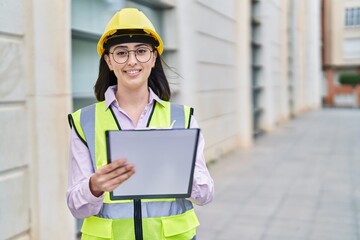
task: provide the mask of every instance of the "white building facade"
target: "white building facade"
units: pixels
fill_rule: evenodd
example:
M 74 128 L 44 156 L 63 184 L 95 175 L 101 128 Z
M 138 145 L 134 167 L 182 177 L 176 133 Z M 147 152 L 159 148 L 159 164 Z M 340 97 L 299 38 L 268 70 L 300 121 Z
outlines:
M 277 126 L 302 113 L 320 107 L 321 92 L 320 85 L 322 77 L 320 55 L 320 1 L 254 0 L 132 0 L 72 0 L 56 1 L 34 0 L 2 0 L 0 4 L 0 189 L 0 239 L 32 240 L 53 239 L 76 239 L 76 222 L 66 207 L 66 198 L 69 132 L 67 114 L 78 108 L 94 101 L 92 88 L 96 80 L 99 59 L 96 52 L 96 44 L 106 23 L 115 11 L 123 7 L 139 7 L 151 19 L 165 42 L 164 60 L 177 72 L 167 71 L 175 101 L 192 106 L 206 140 L 206 159 L 221 161 L 221 156 L 240 147 L 252 147 L 257 136 L 275 130 Z

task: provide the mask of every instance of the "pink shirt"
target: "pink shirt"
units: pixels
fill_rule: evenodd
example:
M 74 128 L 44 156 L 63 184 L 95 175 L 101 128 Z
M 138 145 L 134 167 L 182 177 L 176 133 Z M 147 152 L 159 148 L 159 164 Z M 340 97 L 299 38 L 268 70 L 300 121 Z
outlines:
M 89 150 L 83 142 L 79 138 L 74 129 L 71 129 L 71 135 L 70 146 L 69 169 L 67 197 L 67 204 L 74 217 L 79 218 L 83 218 L 98 214 L 102 206 L 104 195 L 97 197 L 93 196 L 89 187 L 89 179 L 94 172 Z M 205 143 L 202 134 L 200 134 L 198 145 L 192 190 L 190 201 L 198 205 L 203 205 L 208 203 L 213 199 L 214 191 L 214 186 L 213 181 L 206 166 L 203 152 Z M 106 90 L 105 97 L 106 107 L 111 107 L 122 129 L 126 129 L 145 128 L 155 101 L 162 104 L 162 100 L 149 88 L 150 93 L 149 102 L 142 113 L 136 127 L 130 118 L 124 110 L 119 107 L 115 94 L 118 86 L 111 86 Z M 192 128 L 197 128 L 199 127 L 194 117 L 192 115 L 190 126 Z

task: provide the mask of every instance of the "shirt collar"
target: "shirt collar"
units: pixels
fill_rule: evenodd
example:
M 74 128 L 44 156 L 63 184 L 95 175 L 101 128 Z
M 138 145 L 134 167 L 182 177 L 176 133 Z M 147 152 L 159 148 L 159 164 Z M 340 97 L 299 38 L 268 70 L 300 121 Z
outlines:
M 117 85 L 112 85 L 114 86 L 109 86 L 105 93 L 105 110 L 109 108 L 111 104 L 115 102 L 117 104 L 118 104 L 116 98 Z M 154 100 L 163 106 L 165 106 L 162 100 L 154 93 L 150 87 L 149 88 L 149 94 L 150 92 L 149 99 L 149 103 L 152 103 Z

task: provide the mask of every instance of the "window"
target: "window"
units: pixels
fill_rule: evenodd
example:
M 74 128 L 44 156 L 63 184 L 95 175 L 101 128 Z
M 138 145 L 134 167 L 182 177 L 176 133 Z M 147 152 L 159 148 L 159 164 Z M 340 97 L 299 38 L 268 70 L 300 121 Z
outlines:
M 347 59 L 360 59 L 360 38 L 355 38 L 351 39 L 345 39 L 344 41 L 343 50 L 344 58 Z
M 99 56 L 96 49 L 97 43 L 103 32 L 107 22 L 108 22 L 115 12 L 125 6 L 125 1 L 111 0 L 72 0 L 71 17 L 72 38 L 71 71 L 72 86 L 73 106 L 73 111 L 92 103 L 96 101 L 93 91 L 93 87 L 96 81 L 98 73 Z
M 358 8 L 347 8 L 345 11 L 345 26 L 350 27 L 354 26 L 359 27 L 360 27 L 360 7 L 356 7 Z

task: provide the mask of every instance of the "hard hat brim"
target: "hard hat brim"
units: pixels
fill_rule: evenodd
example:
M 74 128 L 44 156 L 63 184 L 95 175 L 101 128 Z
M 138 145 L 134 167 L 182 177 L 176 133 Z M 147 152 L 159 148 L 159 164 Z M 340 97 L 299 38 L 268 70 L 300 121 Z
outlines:
M 97 46 L 97 51 L 100 57 L 101 56 L 102 56 L 105 50 L 105 48 L 109 48 L 106 45 L 107 42 L 111 41 L 111 39 L 113 39 L 117 38 L 118 44 L 122 43 L 131 42 L 135 42 L 135 39 L 138 39 L 138 42 L 145 42 L 143 41 L 145 40 L 140 37 L 148 36 L 153 39 L 154 39 L 154 44 L 150 41 L 147 43 L 153 44 L 156 49 L 160 56 L 161 55 L 163 51 L 163 43 L 159 35 L 155 32 L 149 29 L 128 29 L 129 31 L 136 30 L 144 30 L 145 33 L 148 33 L 141 36 L 135 37 L 132 39 L 128 36 L 133 35 L 135 36 L 135 34 L 123 34 L 124 38 L 120 40 L 121 35 L 117 35 L 116 32 L 118 31 L 110 31 L 107 33 L 103 34 L 103 35 L 100 39 Z M 111 46 L 113 45 L 115 44 L 111 44 Z

